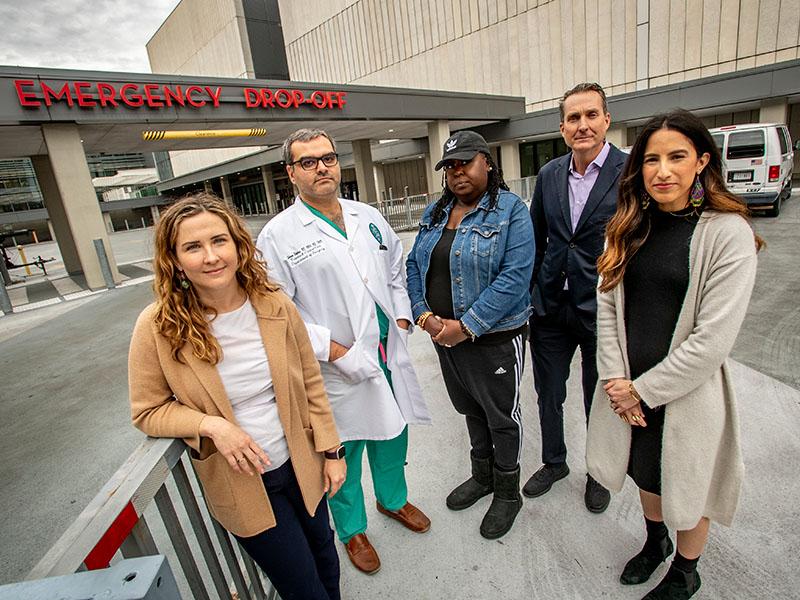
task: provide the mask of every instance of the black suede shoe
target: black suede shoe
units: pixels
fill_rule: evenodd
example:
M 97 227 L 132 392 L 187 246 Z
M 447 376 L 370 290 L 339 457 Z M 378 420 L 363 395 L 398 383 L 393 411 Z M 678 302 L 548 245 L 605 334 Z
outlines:
M 557 464 L 545 464 L 531 476 L 523 488 L 522 493 L 528 497 L 537 497 L 547 493 L 555 482 L 566 477 L 569 473 L 569 468 L 566 462 Z
M 680 570 L 672 565 L 663 580 L 642 599 L 644 600 L 686 600 L 692 597 L 701 587 L 701 579 L 696 569 L 689 573 Z
M 652 542 L 648 540 L 640 552 L 627 562 L 620 577 L 620 582 L 625 585 L 637 585 L 646 582 L 661 563 L 665 561 L 672 553 L 674 549 L 671 539 L 666 534 L 662 539 Z
M 594 479 L 592 476 L 587 474 L 587 482 L 586 482 L 584 499 L 586 507 L 591 513 L 601 513 L 606 510 L 610 502 L 610 494 L 608 490 Z
M 446 498 L 446 504 L 449 509 L 455 511 L 465 509 L 471 506 L 481 498 L 491 493 L 494 489 L 493 482 L 493 458 L 477 459 L 471 456 L 472 476 L 467 480 L 455 488 Z
M 480 534 L 487 539 L 496 539 L 501 537 L 509 531 L 523 503 L 519 491 L 520 469 L 518 466 L 515 471 L 510 472 L 494 469 L 494 496 L 491 504 L 480 525 Z

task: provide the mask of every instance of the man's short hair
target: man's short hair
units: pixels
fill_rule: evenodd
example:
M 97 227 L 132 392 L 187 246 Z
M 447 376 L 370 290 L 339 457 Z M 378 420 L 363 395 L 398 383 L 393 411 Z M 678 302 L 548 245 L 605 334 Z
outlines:
M 284 142 L 282 148 L 282 158 L 286 165 L 289 165 L 292 161 L 291 147 L 294 142 L 307 142 L 320 137 L 323 137 L 329 140 L 335 153 L 336 147 L 334 140 L 324 130 L 320 129 L 302 128 L 289 135 Z
M 565 117 L 564 106 L 566 99 L 572 95 L 585 92 L 595 92 L 600 95 L 602 102 L 602 106 L 604 114 L 608 114 L 608 109 L 606 95 L 602 87 L 598 83 L 590 82 L 584 82 L 578 84 L 571 89 L 565 92 L 561 99 L 559 101 L 560 121 L 563 122 Z

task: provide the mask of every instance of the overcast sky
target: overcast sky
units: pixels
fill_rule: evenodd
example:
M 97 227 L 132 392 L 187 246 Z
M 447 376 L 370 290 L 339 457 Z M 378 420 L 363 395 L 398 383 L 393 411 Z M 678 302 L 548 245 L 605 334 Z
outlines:
M 180 0 L 0 0 L 0 23 L 4 24 L 0 39 L 0 65 L 26 66 L 136 72 L 150 73 L 145 44 Z

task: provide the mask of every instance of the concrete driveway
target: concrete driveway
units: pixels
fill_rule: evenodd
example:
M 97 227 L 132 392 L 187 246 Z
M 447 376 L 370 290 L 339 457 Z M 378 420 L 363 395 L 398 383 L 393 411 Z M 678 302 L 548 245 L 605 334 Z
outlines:
M 342 586 L 344 598 L 579 598 L 639 598 L 649 587 L 624 588 L 617 583 L 618 572 L 643 542 L 641 515 L 633 485 L 629 482 L 603 515 L 591 515 L 583 506 L 585 436 L 578 381 L 570 380 L 566 424 L 572 474 L 541 499 L 527 499 L 512 531 L 499 541 L 485 541 L 477 532 L 489 498 L 458 514 L 445 509 L 444 496 L 468 474 L 468 443 L 462 418 L 454 412 L 446 395 L 433 349 L 424 332 L 411 336 L 412 355 L 435 421 L 433 426 L 412 428 L 408 472 L 411 500 L 428 513 L 434 523 L 429 533 L 417 536 L 377 513 L 368 492 L 369 534 L 383 561 L 383 570 L 370 578 L 355 571 L 342 552 Z M 143 284 L 0 319 L 0 451 L 2 455 L 0 503 L 0 584 L 22 578 L 143 438 L 129 423 L 126 376 L 127 346 L 135 316 L 151 299 L 149 285 Z M 793 267 L 800 255 L 796 234 L 800 204 L 791 200 L 778 220 L 756 219 L 756 226 L 770 244 L 761 258 L 756 292 L 735 352 L 734 374 L 739 396 L 747 477 L 735 528 L 715 527 L 700 567 L 704 585 L 697 598 L 797 598 L 800 537 L 798 530 L 800 484 L 795 465 L 800 453 L 800 393 L 798 389 L 797 319 L 800 270 Z M 523 477 L 529 476 L 539 465 L 540 440 L 532 380 L 529 365 L 522 384 L 524 432 Z M 403 234 L 407 246 L 414 235 Z M 781 383 L 767 372 L 794 385 Z

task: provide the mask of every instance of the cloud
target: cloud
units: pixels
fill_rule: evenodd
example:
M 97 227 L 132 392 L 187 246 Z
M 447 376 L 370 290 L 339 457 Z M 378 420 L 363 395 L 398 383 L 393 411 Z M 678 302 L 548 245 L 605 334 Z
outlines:
M 21 0 L 0 0 L 0 12 L 3 24 L 3 34 L 0 38 L 0 64 L 42 67 L 139 72 L 150 73 L 145 44 L 180 0 L 40 0 L 36 2 Z

